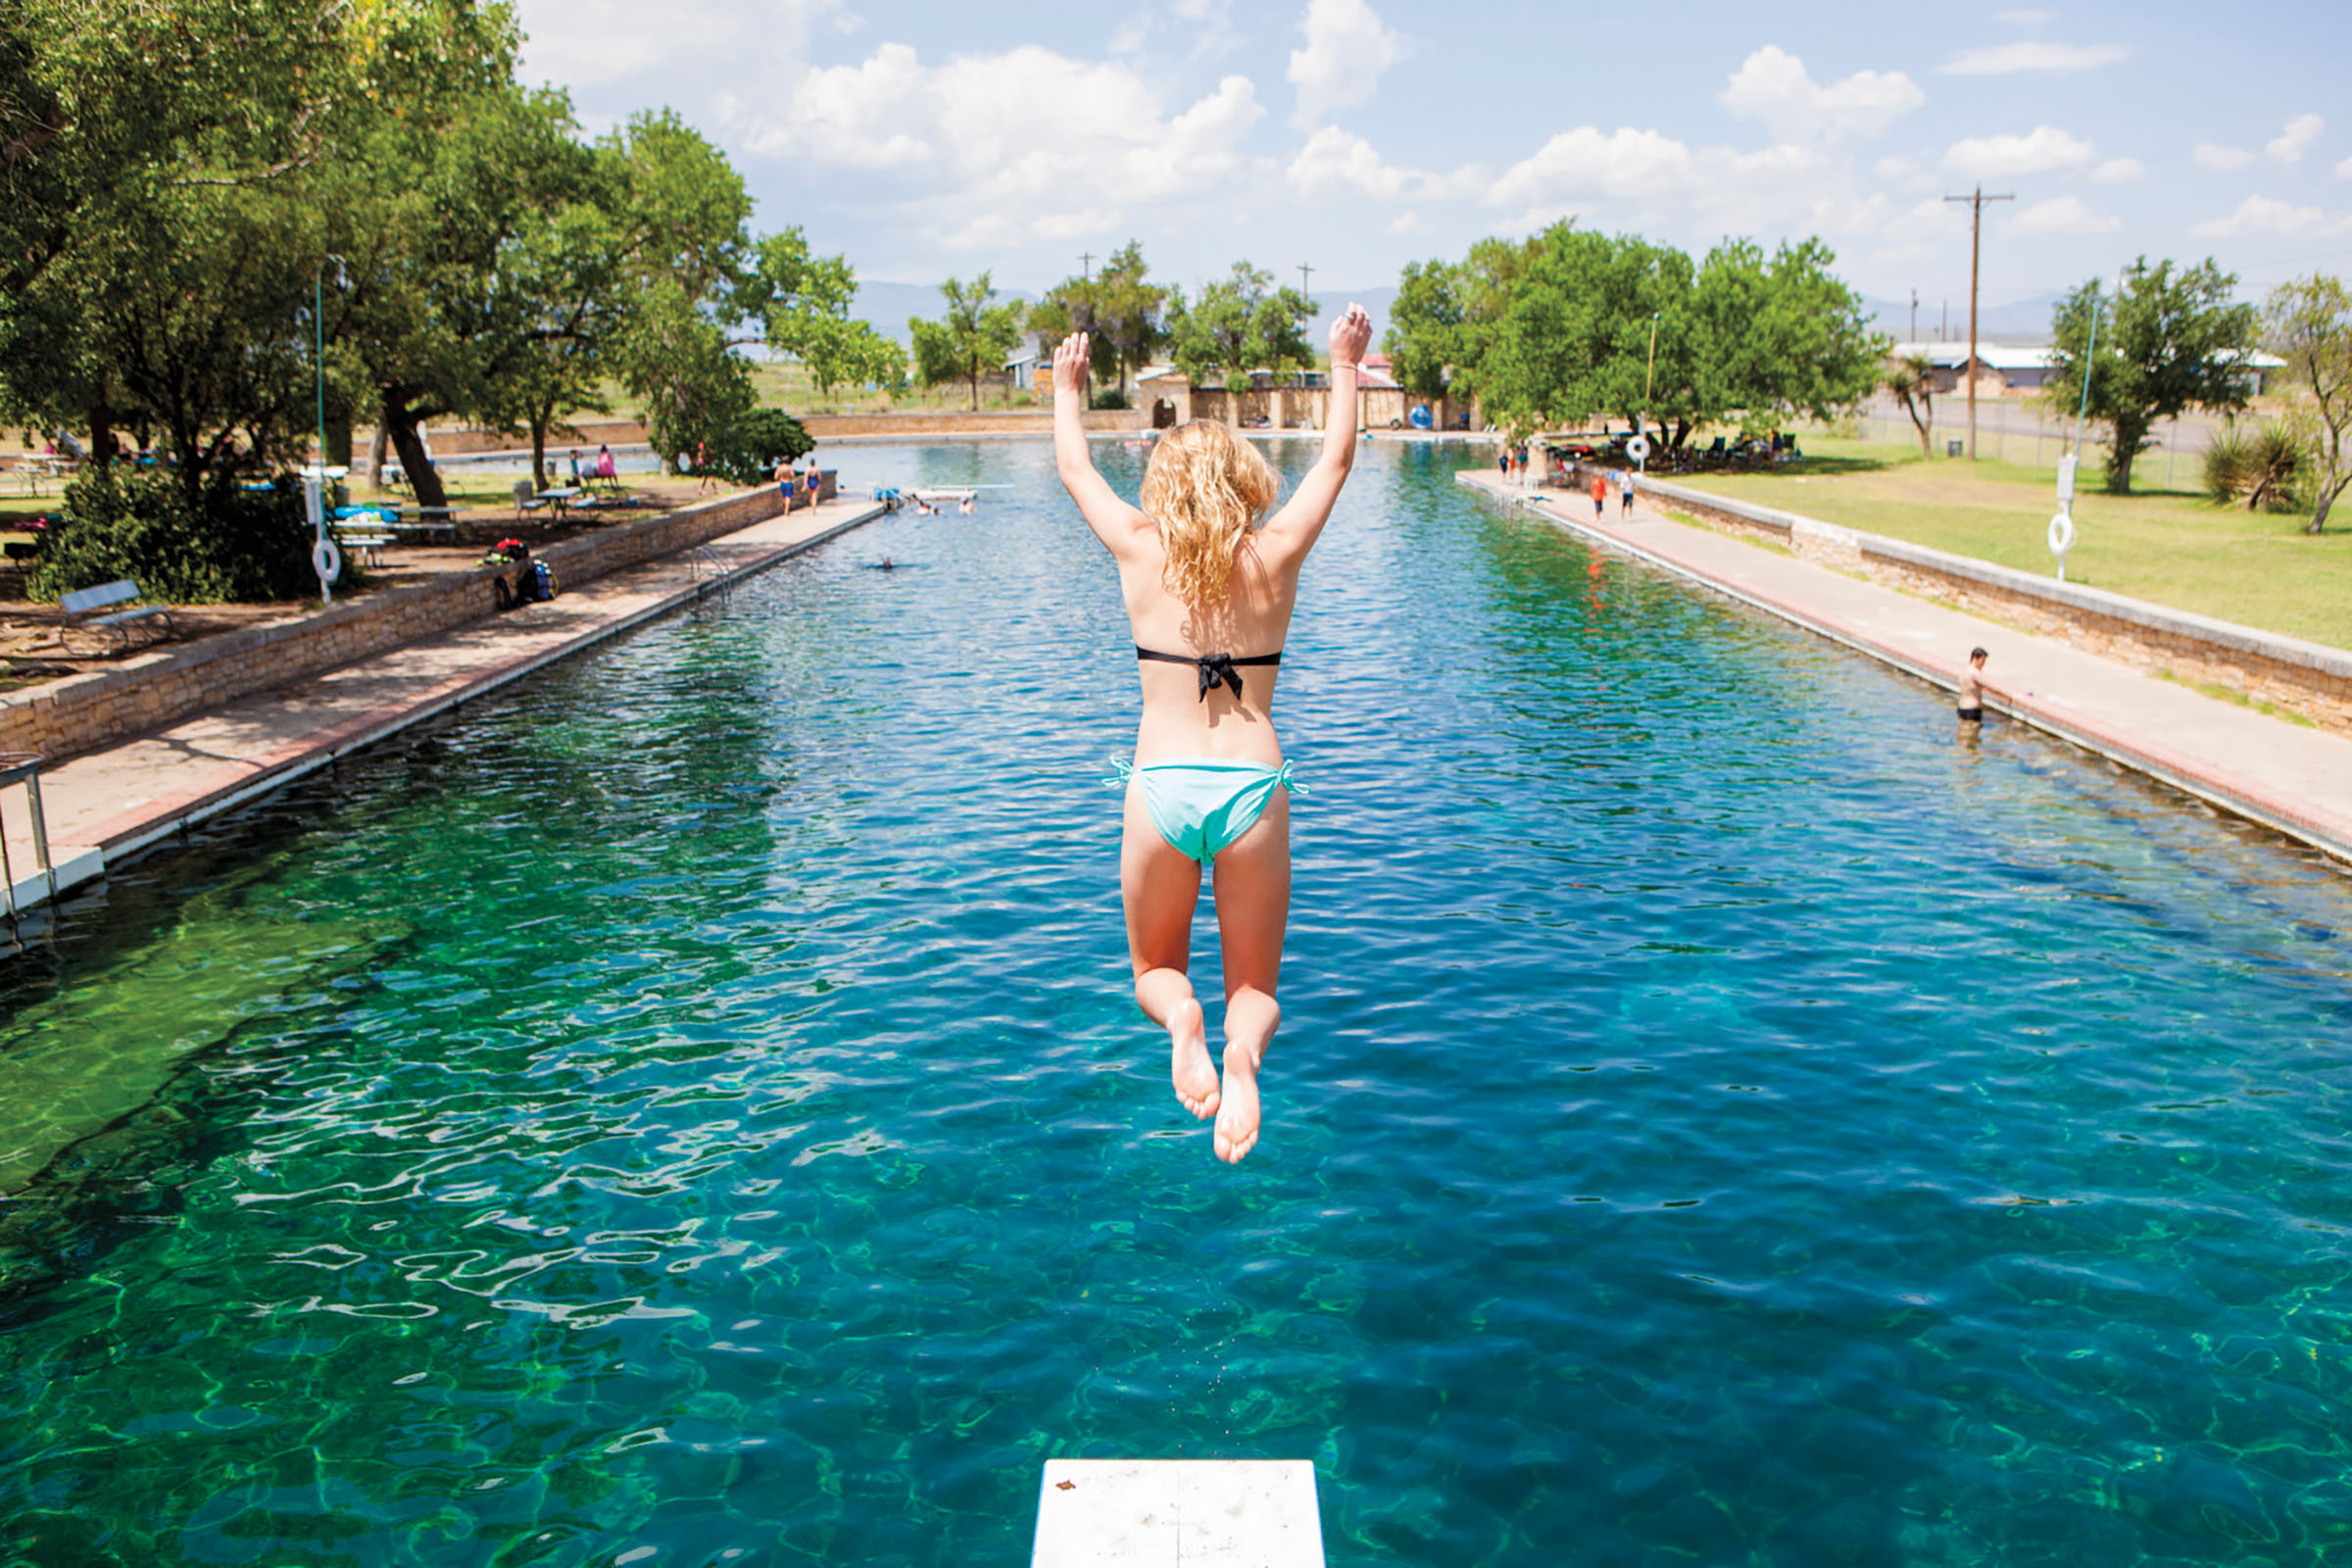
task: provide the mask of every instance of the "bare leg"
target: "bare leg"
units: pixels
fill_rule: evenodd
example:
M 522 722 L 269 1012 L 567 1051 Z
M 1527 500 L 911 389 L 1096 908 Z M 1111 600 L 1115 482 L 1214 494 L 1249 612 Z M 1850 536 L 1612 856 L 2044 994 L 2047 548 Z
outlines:
M 1146 1014 L 1168 1031 L 1171 1047 L 1171 1081 L 1178 1099 L 1199 1119 L 1216 1114 L 1220 1103 L 1218 1075 L 1206 1050 L 1204 1016 L 1188 978 L 1192 919 L 1200 892 L 1200 865 L 1167 843 L 1151 820 L 1138 786 L 1130 786 L 1124 816 L 1121 878 L 1137 1002 Z
M 1261 1115 L 1256 1076 L 1281 1016 L 1276 995 L 1291 889 L 1288 795 L 1279 790 L 1256 824 L 1216 858 L 1213 875 L 1227 998 L 1222 1095 L 1213 1139 L 1217 1157 L 1234 1163 L 1246 1156 L 1257 1142 Z

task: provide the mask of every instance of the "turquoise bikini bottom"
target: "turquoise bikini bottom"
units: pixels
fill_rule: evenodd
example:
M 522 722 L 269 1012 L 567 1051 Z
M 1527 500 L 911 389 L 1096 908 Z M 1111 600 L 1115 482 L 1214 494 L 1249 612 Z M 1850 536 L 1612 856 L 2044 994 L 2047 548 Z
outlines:
M 1247 833 L 1258 820 L 1279 786 L 1301 798 L 1310 792 L 1294 782 L 1288 760 L 1276 767 L 1256 761 L 1201 760 L 1156 762 L 1136 767 L 1121 760 L 1117 775 L 1103 782 L 1122 787 L 1132 778 L 1140 782 L 1147 810 L 1166 842 L 1204 866 L 1210 864 L 1217 854 Z

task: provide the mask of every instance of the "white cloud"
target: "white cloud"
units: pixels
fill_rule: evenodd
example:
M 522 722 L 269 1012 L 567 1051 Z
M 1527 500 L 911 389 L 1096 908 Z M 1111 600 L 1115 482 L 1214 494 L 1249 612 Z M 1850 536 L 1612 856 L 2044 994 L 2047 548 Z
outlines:
M 1860 72 L 1825 87 L 1814 82 L 1800 60 L 1773 45 L 1752 52 L 1729 80 L 1718 100 L 1735 114 L 1759 121 L 1780 140 L 1799 140 L 1820 133 L 1868 136 L 1926 101 L 1923 91 L 1903 73 Z
M 2011 133 L 1962 139 L 1949 149 L 1942 160 L 1944 168 L 1959 174 L 1980 178 L 2011 177 L 2090 166 L 2096 155 L 2092 145 L 2052 126 L 2043 125 L 2023 136 Z
M 2296 164 L 2319 138 L 2325 128 L 2325 122 L 2319 115 L 2307 113 L 2288 121 L 2280 135 L 2268 143 L 2265 149 L 2271 158 L 2284 164 Z
M 2137 160 L 2127 157 L 2104 160 L 2091 171 L 2091 177 L 2099 182 L 2112 183 L 2131 181 L 2144 177 L 2144 168 Z
M 2043 25 L 2056 19 L 2056 13 L 2048 10 L 2010 10 L 1995 13 L 1995 20 L 2013 25 L 2030 27 Z
M 519 0 L 516 17 L 525 35 L 520 72 L 526 79 L 547 79 L 578 91 L 610 85 L 673 63 L 686 63 L 708 56 L 717 43 L 739 60 L 748 52 L 762 65 L 806 60 L 808 33 L 821 17 L 841 18 L 840 0 L 777 0 L 765 7 L 756 35 L 748 33 L 740 8 L 723 0 L 674 0 L 658 8 L 629 0 Z
M 1386 225 L 1386 232 L 1397 235 L 1417 235 L 1429 232 L 1429 225 L 1417 212 L 1407 211 Z
M 2193 160 L 2199 168 L 2215 172 L 2229 172 L 2243 168 L 2253 161 L 2253 154 L 2242 149 L 2223 146 L 2211 143 L 2198 143 L 2193 150 Z
M 794 159 L 815 170 L 862 170 L 869 179 L 859 198 L 869 209 L 888 211 L 894 202 L 920 206 L 927 223 L 950 234 L 950 245 L 969 246 L 1098 232 L 1120 220 L 1119 202 L 1181 201 L 1224 193 L 1249 171 L 1239 145 L 1263 113 L 1249 78 L 1235 74 L 1174 116 L 1165 114 L 1153 89 L 1123 61 L 1079 61 L 1034 45 L 928 65 L 911 45 L 892 41 L 856 64 L 808 70 L 756 106 L 723 96 L 717 105 L 727 143 L 752 155 Z
M 2031 204 L 2020 211 L 2010 225 L 2014 232 L 2029 234 L 2090 234 L 2114 232 L 2122 226 L 2119 219 L 2094 212 L 2077 196 L 2063 196 Z
M 1569 194 L 1598 192 L 1615 195 L 1662 194 L 1687 188 L 1691 182 L 1691 156 L 1687 144 L 1656 131 L 1622 127 L 1606 135 L 1592 125 L 1554 134 L 1536 152 L 1504 172 L 1485 192 L 1489 204 L 1544 206 Z
M 1873 166 L 1873 172 L 1883 177 L 1902 177 L 1917 173 L 1921 168 L 1917 160 L 1908 157 L 1886 156 L 1877 160 Z
M 2348 157 L 2336 165 L 2334 169 L 2335 177 L 2342 179 L 2352 179 L 2352 157 Z
M 1393 198 L 1402 193 L 1413 172 L 1386 162 L 1366 139 L 1327 125 L 1317 130 L 1295 157 L 1287 170 L 1290 180 L 1306 196 L 1350 192 Z
M 1936 68 L 1939 74 L 1963 75 L 2004 74 L 2033 72 L 2059 73 L 2088 71 L 2123 61 L 2132 53 L 2128 45 L 2068 45 L 2033 40 L 1960 50 Z
M 1307 139 L 1286 170 L 1290 181 L 1302 194 L 1310 197 L 1352 193 L 1387 198 L 1442 199 L 1475 194 L 1486 182 L 1485 172 L 1473 165 L 1446 176 L 1389 164 L 1366 139 L 1332 126 L 1323 126 Z
M 2190 230 L 2198 238 L 2226 238 L 2264 235 L 2286 237 L 2338 234 L 2352 228 L 2352 214 L 2329 215 L 2317 206 L 2301 206 L 2254 194 L 2245 198 L 2236 210 L 2229 216 L 2200 222 Z
M 1293 122 L 1304 127 L 1318 123 L 1332 111 L 1367 101 L 1375 92 L 1380 74 L 1405 57 L 1410 47 L 1405 37 L 1387 27 L 1363 0 L 1310 0 L 1299 26 L 1307 42 L 1290 55 L 1287 78 L 1298 92 Z

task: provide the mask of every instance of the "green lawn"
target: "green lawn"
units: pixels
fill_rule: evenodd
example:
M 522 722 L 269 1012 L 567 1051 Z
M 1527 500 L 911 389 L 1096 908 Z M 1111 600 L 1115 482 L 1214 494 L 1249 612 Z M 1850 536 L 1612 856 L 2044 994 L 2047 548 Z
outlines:
M 2095 470 L 2080 488 L 2074 514 L 2080 536 L 2067 562 L 2070 581 L 2338 647 L 2352 647 L 2352 529 L 2309 536 L 2303 518 L 2216 506 L 2194 492 L 2157 489 L 2120 499 L 2100 493 Z M 2045 534 L 2056 504 L 2052 470 L 1993 462 L 1920 458 L 1915 449 L 1807 434 L 1807 460 L 1768 474 L 1699 475 L 1677 483 L 2041 574 L 2054 571 Z

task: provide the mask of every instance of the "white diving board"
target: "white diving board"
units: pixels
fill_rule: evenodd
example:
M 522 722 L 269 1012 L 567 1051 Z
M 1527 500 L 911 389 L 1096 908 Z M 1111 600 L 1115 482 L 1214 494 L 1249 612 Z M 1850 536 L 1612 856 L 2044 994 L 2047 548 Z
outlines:
M 1031 1568 L 1324 1568 L 1313 1466 L 1309 1460 L 1105 1460 L 1053 1459 L 1045 1465 Z

